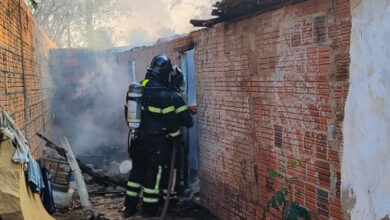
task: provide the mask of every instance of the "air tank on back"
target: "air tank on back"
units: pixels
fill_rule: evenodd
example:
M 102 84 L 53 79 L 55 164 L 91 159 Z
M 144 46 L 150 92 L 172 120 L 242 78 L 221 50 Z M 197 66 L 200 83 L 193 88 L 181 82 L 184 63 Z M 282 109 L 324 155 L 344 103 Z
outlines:
M 134 130 L 138 129 L 140 125 L 141 121 L 141 108 L 142 102 L 141 104 L 142 94 L 142 87 L 140 83 L 136 82 L 132 82 L 129 86 L 127 94 L 127 106 L 128 104 L 127 113 L 127 122 L 130 128 Z

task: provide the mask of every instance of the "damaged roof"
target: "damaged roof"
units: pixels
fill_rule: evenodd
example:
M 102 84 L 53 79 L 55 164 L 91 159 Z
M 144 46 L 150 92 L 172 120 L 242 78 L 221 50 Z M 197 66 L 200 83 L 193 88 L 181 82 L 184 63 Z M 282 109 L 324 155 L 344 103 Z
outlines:
M 222 0 L 213 4 L 214 9 L 212 11 L 211 15 L 216 16 L 215 18 L 207 19 L 208 20 L 191 19 L 190 22 L 193 26 L 198 27 L 210 27 L 218 23 L 219 23 L 231 20 L 256 13 L 268 11 L 287 5 L 304 1 L 306 0 Z

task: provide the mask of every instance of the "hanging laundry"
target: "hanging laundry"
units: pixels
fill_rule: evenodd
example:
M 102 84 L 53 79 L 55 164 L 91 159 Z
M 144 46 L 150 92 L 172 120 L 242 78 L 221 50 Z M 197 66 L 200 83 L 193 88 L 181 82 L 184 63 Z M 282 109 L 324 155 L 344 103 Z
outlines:
M 16 124 L 10 115 L 4 110 L 2 112 L 3 117 L 0 117 L 0 132 L 10 138 L 16 148 L 16 150 L 12 158 L 12 161 L 17 163 L 21 163 L 22 164 L 28 162 L 28 155 L 30 152 L 28 142 L 21 132 L 17 127 Z
M 42 189 L 46 188 L 45 187 L 45 184 L 44 184 L 42 175 L 41 170 L 39 165 L 32 156 L 31 154 L 28 154 L 28 157 L 29 161 L 27 165 L 27 169 L 28 183 L 33 192 L 38 193 L 40 193 Z
M 49 168 L 43 167 L 41 170 L 42 175 L 45 186 L 44 190 L 43 191 L 43 203 L 46 210 L 51 214 L 55 212 L 55 207 L 53 194 L 51 184 L 51 171 Z

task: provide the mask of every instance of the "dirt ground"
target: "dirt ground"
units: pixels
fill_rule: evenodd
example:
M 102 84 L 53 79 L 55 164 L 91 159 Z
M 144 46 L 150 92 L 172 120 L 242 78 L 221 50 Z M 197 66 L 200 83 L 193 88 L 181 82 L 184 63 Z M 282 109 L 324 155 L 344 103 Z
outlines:
M 140 219 L 144 219 L 138 215 L 136 218 L 124 218 L 122 212 L 124 197 L 124 192 L 116 191 L 113 193 L 108 193 L 106 194 L 102 191 L 94 191 L 90 193 L 90 199 L 93 209 L 98 220 L 111 220 Z M 191 200 L 186 200 L 179 204 L 174 206 L 170 207 L 168 215 L 165 219 L 168 220 L 213 220 L 217 218 L 212 215 L 209 211 L 198 205 L 198 199 Z M 68 210 L 58 210 L 54 215 L 55 218 L 59 220 L 78 220 L 82 219 L 82 208 L 78 200 L 76 198 L 73 203 L 72 208 Z

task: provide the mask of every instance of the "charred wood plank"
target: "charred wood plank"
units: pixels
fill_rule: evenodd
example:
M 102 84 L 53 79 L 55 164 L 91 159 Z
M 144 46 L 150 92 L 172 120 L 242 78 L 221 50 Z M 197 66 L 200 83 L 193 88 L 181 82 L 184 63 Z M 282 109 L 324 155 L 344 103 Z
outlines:
M 216 18 L 205 20 L 191 19 L 190 22 L 193 26 L 198 27 L 210 27 L 218 23 L 220 23 L 224 21 L 225 20 L 221 17 L 217 17 L 219 18 Z
M 216 3 L 212 5 L 217 9 L 213 9 L 211 15 L 219 17 L 204 20 L 192 19 L 190 21 L 191 24 L 196 27 L 211 27 L 216 24 L 244 17 L 262 13 L 269 11 L 275 10 L 284 6 L 298 3 L 308 0 L 223 0 Z

